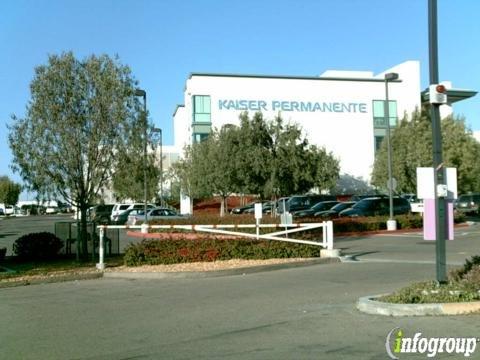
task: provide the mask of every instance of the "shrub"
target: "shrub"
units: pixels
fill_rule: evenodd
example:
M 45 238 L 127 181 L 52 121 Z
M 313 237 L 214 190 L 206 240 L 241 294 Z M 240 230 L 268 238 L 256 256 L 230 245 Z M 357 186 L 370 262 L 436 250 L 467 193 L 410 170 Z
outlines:
M 476 301 L 480 300 L 480 256 L 473 256 L 471 260 L 467 260 L 463 267 L 459 269 L 450 272 L 448 279 L 448 283 L 444 284 L 439 284 L 433 281 L 428 282 L 416 283 L 401 289 L 389 295 L 382 297 L 381 300 L 392 303 L 420 303 L 453 302 L 461 302 Z
M 145 240 L 140 243 L 129 245 L 125 251 L 124 262 L 126 266 L 136 266 L 146 264 L 152 265 L 221 260 L 236 259 L 257 259 L 280 258 L 307 257 L 318 257 L 320 252 L 320 247 L 312 245 L 295 244 L 277 241 L 261 241 L 246 239 L 230 240 L 226 240 L 214 238 L 199 240 L 172 239 L 164 240 Z
M 32 233 L 24 235 L 17 239 L 13 245 L 13 251 L 17 256 L 19 258 L 23 260 L 46 260 L 56 258 L 60 250 L 63 246 L 63 242 L 53 234 L 48 232 L 42 232 L 38 233 Z
M 459 281 L 463 279 L 470 271 L 476 267 L 480 266 L 480 256 L 471 256 L 473 257 L 469 260 L 467 259 L 463 267 L 459 269 L 453 270 L 450 272 L 449 276 L 449 280 L 452 281 Z

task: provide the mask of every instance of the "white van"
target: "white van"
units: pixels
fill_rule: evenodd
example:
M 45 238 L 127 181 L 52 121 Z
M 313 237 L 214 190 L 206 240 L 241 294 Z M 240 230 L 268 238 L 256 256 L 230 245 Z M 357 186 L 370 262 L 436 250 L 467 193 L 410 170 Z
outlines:
M 112 222 L 115 221 L 115 217 L 119 215 L 125 211 L 131 209 L 144 209 L 144 203 L 134 203 L 130 204 L 118 203 L 116 204 L 115 204 L 112 210 L 111 217 L 110 217 Z M 152 204 L 147 204 L 147 210 L 155 208 L 156 206 Z

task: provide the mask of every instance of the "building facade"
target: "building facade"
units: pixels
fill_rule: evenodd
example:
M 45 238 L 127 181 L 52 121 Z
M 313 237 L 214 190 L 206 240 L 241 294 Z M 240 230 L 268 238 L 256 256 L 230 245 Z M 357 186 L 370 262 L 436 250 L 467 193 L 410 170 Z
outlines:
M 252 115 L 260 110 L 268 121 L 279 115 L 287 122 L 297 123 L 303 130 L 310 143 L 323 147 L 334 154 L 340 161 L 341 173 L 348 174 L 368 180 L 372 171 L 375 153 L 386 134 L 386 122 L 384 114 L 385 94 L 386 96 L 384 74 L 394 72 L 399 74 L 399 79 L 388 83 L 389 99 L 389 119 L 391 126 L 395 127 L 398 119 L 420 107 L 421 101 L 420 76 L 419 63 L 415 61 L 407 61 L 381 73 L 350 71 L 328 71 L 316 77 L 214 74 L 192 73 L 186 83 L 183 105 L 178 105 L 174 115 L 174 139 L 176 149 L 182 149 L 186 145 L 200 141 L 206 137 L 214 127 L 218 129 L 227 124 L 239 124 L 239 115 L 246 110 Z

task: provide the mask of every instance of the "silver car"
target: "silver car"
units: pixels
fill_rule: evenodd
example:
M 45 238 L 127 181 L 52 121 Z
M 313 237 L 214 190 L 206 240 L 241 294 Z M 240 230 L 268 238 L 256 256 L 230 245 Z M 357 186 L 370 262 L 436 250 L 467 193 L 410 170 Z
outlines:
M 160 207 L 158 208 L 154 208 L 147 212 L 147 221 L 153 220 L 165 219 L 181 219 L 185 218 L 184 216 L 179 214 L 175 211 L 171 209 L 167 208 Z M 129 215 L 126 225 L 134 225 L 139 224 L 145 222 L 145 215 L 142 213 L 140 214 Z

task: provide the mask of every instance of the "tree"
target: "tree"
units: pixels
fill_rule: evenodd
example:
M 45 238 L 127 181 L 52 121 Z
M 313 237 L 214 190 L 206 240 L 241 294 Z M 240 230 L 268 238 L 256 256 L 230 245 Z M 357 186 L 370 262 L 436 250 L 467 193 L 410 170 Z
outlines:
M 432 133 L 430 115 L 428 108 L 412 113 L 410 121 L 406 116 L 392 134 L 391 138 L 393 159 L 392 166 L 393 177 L 397 180 L 397 191 L 401 193 L 416 193 L 416 167 L 431 167 L 433 162 L 432 147 Z M 457 167 L 457 186 L 460 193 L 480 190 L 480 164 L 477 160 L 480 156 L 480 145 L 473 137 L 470 130 L 466 129 L 464 119 L 454 116 L 449 116 L 441 120 L 444 166 Z M 387 169 L 387 150 L 385 141 L 378 152 L 375 161 L 372 176 L 372 184 L 385 189 L 388 178 Z
M 0 176 L 0 203 L 8 204 L 9 205 L 13 205 L 17 204 L 22 188 L 21 185 L 10 180 L 8 176 Z
M 13 123 L 9 127 L 9 144 L 12 150 L 14 170 L 18 171 L 29 189 L 43 193 L 58 194 L 70 204 L 79 208 L 81 215 L 80 238 L 82 256 L 87 257 L 86 217 L 87 209 L 102 187 L 108 184 L 114 170 L 122 159 L 118 157 L 136 135 L 138 116 L 141 111 L 140 101 L 134 96 L 137 83 L 133 78 L 128 67 L 105 55 L 97 57 L 93 55 L 83 60 L 77 60 L 70 51 L 61 55 L 50 55 L 47 64 L 36 67 L 34 78 L 31 83 L 31 98 L 26 107 L 26 113 L 24 118 L 12 116 Z
M 137 137 L 137 139 L 132 139 L 131 146 L 120 150 L 118 156 L 122 159 L 118 163 L 112 178 L 112 185 L 116 198 L 121 200 L 130 199 L 136 201 L 143 201 L 145 197 L 144 180 L 143 143 L 133 144 L 134 141 L 143 140 Z M 146 171 L 147 175 L 147 201 L 156 201 L 156 195 L 158 194 L 160 177 L 159 158 L 158 160 L 155 151 L 155 146 L 151 141 L 150 136 L 147 140 L 152 147 L 152 152 L 147 155 Z
M 279 116 L 272 122 L 266 122 L 259 112 L 250 120 L 247 113 L 240 115 L 240 126 L 229 125 L 213 131 L 206 140 L 188 147 L 183 158 L 176 166 L 176 173 L 185 192 L 194 195 L 206 194 L 210 196 L 217 195 L 221 197 L 221 216 L 225 211 L 226 198 L 232 193 L 250 193 L 265 198 L 308 191 L 312 188 L 328 189 L 334 186 L 339 173 L 339 161 L 323 149 L 310 145 L 297 125 L 285 125 Z
M 293 194 L 306 192 L 315 187 L 321 190 L 328 190 L 334 186 L 339 174 L 339 160 L 334 157 L 332 153 L 328 153 L 324 148 L 320 148 L 314 145 L 310 145 L 306 137 L 303 136 L 300 128 L 295 124 L 284 124 L 281 117 L 277 116 L 274 121 L 269 123 L 269 131 L 271 138 L 270 158 L 268 167 L 269 171 L 269 178 L 265 186 L 265 194 L 270 197 L 287 196 Z

